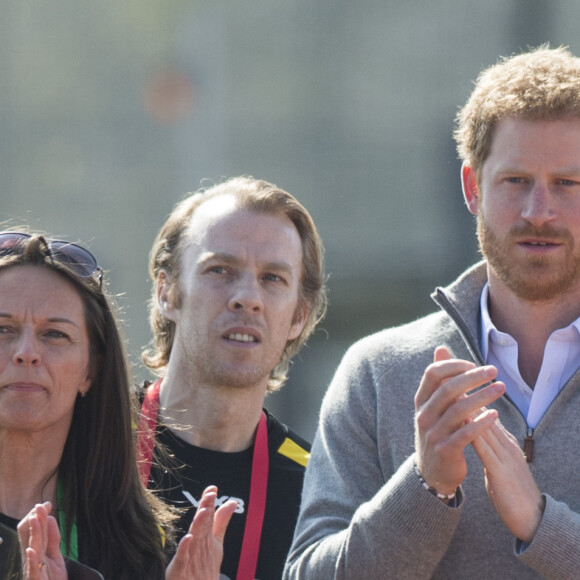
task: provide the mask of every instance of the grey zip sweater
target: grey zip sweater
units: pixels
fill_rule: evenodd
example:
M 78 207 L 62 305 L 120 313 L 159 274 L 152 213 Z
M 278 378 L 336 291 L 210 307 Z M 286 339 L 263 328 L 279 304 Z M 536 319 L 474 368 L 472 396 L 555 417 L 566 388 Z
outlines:
M 479 299 L 486 280 L 486 266 L 482 262 L 465 273 L 447 289 L 438 289 L 432 296 L 443 310 L 401 327 L 386 330 L 361 340 L 350 348 L 341 363 L 323 401 L 319 425 L 305 479 L 301 511 L 284 576 L 285 580 L 367 579 L 499 579 L 580 579 L 580 373 L 576 372 L 552 404 L 534 431 L 534 458 L 529 468 L 546 499 L 545 514 L 534 539 L 524 550 L 504 526 L 486 495 L 482 465 L 470 445 L 465 452 L 469 472 L 459 491 L 457 507 L 447 506 L 422 487 L 413 469 L 414 429 L 414 396 L 426 367 L 432 362 L 435 346 L 446 345 L 455 357 L 482 363 L 478 341 Z M 520 442 L 528 435 L 526 421 L 514 404 L 505 396 L 494 404 L 504 425 Z

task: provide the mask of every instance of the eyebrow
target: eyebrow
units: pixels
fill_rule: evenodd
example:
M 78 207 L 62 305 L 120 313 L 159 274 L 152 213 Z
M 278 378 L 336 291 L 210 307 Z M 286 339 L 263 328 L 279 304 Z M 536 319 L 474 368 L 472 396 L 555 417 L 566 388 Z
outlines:
M 517 165 L 510 164 L 498 167 L 496 171 L 497 174 L 526 174 L 531 171 Z M 551 171 L 552 174 L 562 176 L 574 176 L 580 174 L 580 166 L 573 165 L 567 167 L 557 168 L 553 171 Z
M 232 254 L 224 252 L 205 252 L 201 254 L 197 264 L 202 266 L 214 261 L 223 262 L 234 265 L 239 264 L 242 260 L 238 257 Z M 293 274 L 293 267 L 288 261 L 270 261 L 262 264 L 262 269 L 287 272 L 289 274 Z
M 53 317 L 48 319 L 49 322 L 53 322 L 62 323 L 73 325 L 73 326 L 78 327 L 78 325 L 73 321 L 69 319 L 61 317 Z
M 54 323 L 62 323 L 71 325 L 78 328 L 78 325 L 73 321 L 67 318 L 61 317 L 51 317 L 47 319 L 47 322 Z M 0 312 L 0 318 L 13 319 L 14 317 L 13 315 L 5 312 Z
M 580 167 L 578 166 L 571 166 L 573 167 L 563 168 L 554 172 L 556 174 L 562 176 L 576 176 L 580 174 Z

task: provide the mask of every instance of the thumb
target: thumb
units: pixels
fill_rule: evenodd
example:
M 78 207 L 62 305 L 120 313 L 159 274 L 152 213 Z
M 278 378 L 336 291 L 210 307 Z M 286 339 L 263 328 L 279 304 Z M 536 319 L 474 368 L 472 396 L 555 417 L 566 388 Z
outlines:
M 448 348 L 444 346 L 440 346 L 435 349 L 434 354 L 434 362 L 438 362 L 452 359 L 452 356 Z

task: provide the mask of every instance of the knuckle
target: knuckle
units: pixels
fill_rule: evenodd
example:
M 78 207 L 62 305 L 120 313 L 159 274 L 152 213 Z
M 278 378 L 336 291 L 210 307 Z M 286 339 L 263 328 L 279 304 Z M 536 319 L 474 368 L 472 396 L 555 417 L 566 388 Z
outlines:
M 431 420 L 428 413 L 424 408 L 420 408 L 416 413 L 415 417 L 415 421 L 417 426 L 419 430 L 423 431 L 427 429 L 431 424 Z
M 422 404 L 422 398 L 420 394 L 420 390 L 419 390 L 415 393 L 414 398 L 414 406 L 416 410 L 419 410 Z
M 441 449 L 441 443 L 437 434 L 433 430 L 431 430 L 424 434 L 423 439 L 427 448 L 431 449 L 431 453 L 439 454 Z

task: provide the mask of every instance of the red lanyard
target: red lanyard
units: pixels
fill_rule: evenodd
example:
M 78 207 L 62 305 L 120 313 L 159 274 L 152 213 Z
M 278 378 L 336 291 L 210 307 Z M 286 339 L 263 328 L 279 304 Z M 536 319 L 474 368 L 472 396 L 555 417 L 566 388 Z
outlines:
M 254 447 L 251 476 L 250 491 L 246 520 L 236 580 L 254 580 L 256 568 L 266 503 L 269 463 L 267 421 L 264 411 L 262 411 L 258 426 Z M 137 454 L 139 474 L 143 485 L 147 487 L 150 475 L 153 456 L 155 435 L 159 406 L 159 390 L 161 382 L 160 379 L 146 389 L 141 412 L 137 442 Z
M 144 400 L 142 406 L 137 437 L 137 441 L 136 450 L 139 474 L 142 484 L 146 489 L 148 486 L 153 457 L 155 436 L 159 405 L 159 393 L 161 378 L 145 390 Z

